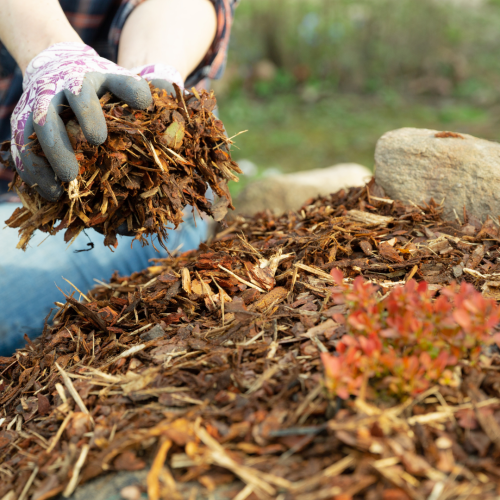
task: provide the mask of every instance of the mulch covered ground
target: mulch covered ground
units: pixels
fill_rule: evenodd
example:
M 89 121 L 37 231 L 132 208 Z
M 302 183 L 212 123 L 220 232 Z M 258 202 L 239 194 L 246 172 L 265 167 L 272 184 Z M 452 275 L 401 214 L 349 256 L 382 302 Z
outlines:
M 366 378 L 364 385 L 342 395 L 325 378 L 323 362 L 328 354 L 339 355 L 339 341 L 351 328 L 341 319 L 351 314 L 349 302 L 339 300 L 338 274 L 329 274 L 332 269 L 342 270 L 346 286 L 359 274 L 374 285 L 372 297 L 381 304 L 392 290 L 412 279 L 426 281 L 437 296 L 449 283 L 467 281 L 486 297 L 496 297 L 500 289 L 500 241 L 497 221 L 442 221 L 437 204 L 419 207 L 389 200 L 373 182 L 368 187 L 356 188 L 313 201 L 301 210 L 277 218 L 266 212 L 249 219 L 238 217 L 210 243 L 193 252 L 155 262 L 148 269 L 128 277 L 116 277 L 87 293 L 77 291 L 60 306 L 53 324 L 47 326 L 41 338 L 28 344 L 11 358 L 0 358 L 0 498 L 43 499 L 70 493 L 80 484 L 109 471 L 149 469 L 146 488 L 149 498 L 180 498 L 180 484 L 197 480 L 209 493 L 228 483 L 227 499 L 406 499 L 497 498 L 500 493 L 500 356 L 494 343 L 476 354 L 475 363 L 464 354 L 452 369 L 452 381 L 431 382 L 426 389 L 403 392 L 380 385 L 380 377 Z

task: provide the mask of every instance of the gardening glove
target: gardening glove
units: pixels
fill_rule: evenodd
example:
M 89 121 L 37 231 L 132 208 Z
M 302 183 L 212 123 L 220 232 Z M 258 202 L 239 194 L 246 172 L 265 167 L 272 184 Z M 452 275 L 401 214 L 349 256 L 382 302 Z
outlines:
M 12 142 L 11 151 L 15 166 L 22 180 L 36 189 L 40 195 L 51 201 L 56 201 L 63 191 L 60 181 L 69 182 L 77 178 L 79 167 L 62 119 L 58 116 L 68 105 L 72 108 L 87 140 L 94 145 L 101 145 L 109 135 L 98 97 L 110 91 L 133 108 L 146 109 L 153 102 L 148 83 L 134 73 L 100 57 L 94 49 L 82 43 L 56 43 L 39 54 L 28 65 L 23 83 L 23 94 L 11 117 Z M 29 137 L 36 132 L 46 158 L 35 155 L 30 149 L 32 142 Z
M 184 82 L 180 74 L 175 67 L 161 64 L 150 64 L 152 65 L 147 65 L 135 67 L 130 70 L 132 73 L 137 74 L 147 81 L 152 83 L 156 88 L 164 89 L 169 93 L 175 93 L 175 90 L 173 86 L 174 83 L 178 85 L 181 89 L 184 89 Z

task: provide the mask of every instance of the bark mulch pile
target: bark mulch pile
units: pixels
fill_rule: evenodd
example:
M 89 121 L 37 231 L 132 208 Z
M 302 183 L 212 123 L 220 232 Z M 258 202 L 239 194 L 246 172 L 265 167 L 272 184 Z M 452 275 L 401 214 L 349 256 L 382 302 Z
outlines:
M 500 493 L 500 355 L 492 339 L 499 316 L 496 302 L 484 296 L 499 296 L 500 241 L 497 221 L 442 221 L 438 205 L 408 206 L 391 200 L 373 183 L 312 201 L 300 211 L 276 217 L 264 212 L 250 219 L 238 217 L 210 243 L 174 258 L 157 260 L 150 268 L 129 277 L 114 276 L 109 283 L 68 297 L 42 335 L 10 358 L 0 358 L 0 498 L 42 499 L 71 494 L 79 484 L 110 471 L 148 470 L 144 491 L 152 499 L 196 498 L 181 494 L 184 484 L 199 483 L 205 499 L 222 484 L 227 498 L 301 500 L 366 498 L 372 500 L 497 498 Z M 440 341 L 428 346 L 410 325 L 417 320 Z M 407 347 L 395 348 L 400 332 L 408 332 Z M 362 326 L 375 318 L 380 324 L 367 333 Z M 379 373 L 360 362 L 380 361 Z M 427 300 L 424 279 L 437 298 Z M 405 292 L 407 302 L 392 303 Z M 438 336 L 454 332 L 448 343 Z M 335 359 L 345 362 L 335 374 Z M 372 332 L 383 325 L 380 338 Z
M 176 227 L 182 222 L 186 205 L 213 216 L 219 222 L 232 205 L 226 180 L 239 180 L 233 172 L 241 173 L 236 163 L 232 160 L 227 147 L 231 142 L 226 136 L 222 122 L 215 117 L 216 100 L 213 92 L 185 93 L 176 86 L 176 95 L 151 87 L 154 103 L 146 110 L 132 109 L 108 92 L 100 100 L 108 129 L 108 138 L 102 146 L 93 146 L 87 142 L 72 110 L 65 111 L 61 115 L 81 169 L 76 180 L 63 185 L 65 194 L 56 202 L 49 202 L 28 186 L 16 175 L 13 185 L 23 204 L 23 208 L 18 208 L 6 222 L 9 227 L 19 228 L 20 239 L 18 247 L 24 250 L 36 230 L 52 234 L 65 229 L 65 241 L 70 242 L 85 228 L 94 228 L 106 236 L 104 243 L 110 247 L 117 247 L 117 230 L 130 232 L 143 244 L 147 244 L 147 236 L 155 236 L 163 247 L 169 227 Z M 214 206 L 205 196 L 209 186 L 220 199 Z M 40 156 L 44 155 L 35 133 L 33 151 Z

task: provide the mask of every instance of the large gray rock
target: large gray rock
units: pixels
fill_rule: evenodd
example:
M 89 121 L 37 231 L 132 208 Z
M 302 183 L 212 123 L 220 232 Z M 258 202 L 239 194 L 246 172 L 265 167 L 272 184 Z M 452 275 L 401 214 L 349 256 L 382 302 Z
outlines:
M 252 215 L 262 210 L 269 209 L 275 213 L 280 214 L 286 211 L 299 209 L 307 199 L 321 195 L 327 195 L 345 187 L 362 186 L 373 174 L 365 167 L 358 164 L 349 163 L 347 164 L 339 164 L 331 167 L 304 171 L 288 174 L 272 176 L 253 182 L 242 191 L 235 201 L 236 212 L 246 215 Z
M 417 203 L 427 202 L 432 198 L 439 203 L 443 202 L 445 217 L 455 219 L 455 213 L 462 219 L 464 206 L 469 214 L 483 220 L 489 215 L 497 217 L 500 213 L 500 144 L 473 137 L 469 135 L 423 129 L 405 128 L 386 133 L 378 141 L 375 153 L 375 180 L 392 199 Z

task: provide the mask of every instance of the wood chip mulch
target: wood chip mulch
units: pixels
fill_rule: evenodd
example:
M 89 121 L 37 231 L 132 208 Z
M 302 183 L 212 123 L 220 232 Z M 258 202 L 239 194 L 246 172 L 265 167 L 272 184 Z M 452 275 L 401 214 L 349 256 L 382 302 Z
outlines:
M 324 386 L 320 352 L 333 351 L 345 327 L 332 321 L 333 314 L 348 314 L 347 306 L 331 301 L 333 281 L 329 271 L 336 266 L 348 280 L 360 275 L 377 284 L 380 296 L 410 279 L 425 280 L 436 290 L 452 282 L 466 280 L 487 296 L 500 298 L 500 241 L 497 221 L 442 221 L 437 204 L 420 207 L 389 200 L 373 181 L 367 187 L 351 189 L 312 201 L 297 212 L 276 217 L 264 212 L 252 218 L 238 217 L 210 243 L 174 258 L 157 260 L 151 267 L 129 277 L 115 277 L 84 295 L 76 291 L 59 309 L 39 340 L 31 341 L 11 358 L 0 358 L 0 499 L 42 500 L 61 494 L 70 495 L 78 485 L 109 471 L 149 469 L 146 488 L 149 498 L 182 498 L 180 484 L 196 481 L 206 489 L 206 498 L 221 485 L 233 485 L 226 498 L 304 500 L 366 498 L 370 500 L 429 499 L 492 499 L 500 496 L 500 355 L 493 347 L 483 354 L 489 360 L 476 369 L 460 368 L 458 388 L 436 385 L 418 396 L 372 402 L 361 397 L 344 400 L 330 396 Z
M 46 201 L 35 189 L 25 185 L 17 173 L 11 189 L 17 193 L 23 205 L 5 222 L 8 226 L 20 230 L 18 248 L 25 250 L 35 232 L 40 231 L 53 235 L 63 230 L 65 242 L 72 242 L 85 229 L 92 228 L 105 235 L 104 244 L 110 247 L 118 246 L 117 234 L 127 232 L 145 245 L 154 240 L 165 248 L 168 230 L 177 227 L 183 220 L 187 205 L 193 213 L 205 212 L 218 221 L 222 220 L 229 208 L 233 208 L 227 184 L 228 180 L 239 180 L 234 172 L 242 173 L 229 152 L 231 141 L 225 134 L 224 124 L 213 114 L 217 104 L 214 92 L 185 92 L 175 85 L 175 95 L 151 86 L 153 102 L 146 110 L 133 109 L 108 92 L 100 100 L 109 135 L 102 145 L 94 146 L 87 141 L 72 110 L 66 110 L 61 115 L 80 168 L 79 174 L 73 182 L 63 183 L 63 195 L 55 202 Z M 32 151 L 40 156 L 45 155 L 34 133 Z M 208 187 L 220 198 L 214 205 L 206 196 Z M 0 150 L 7 150 L 11 145 L 7 141 Z

